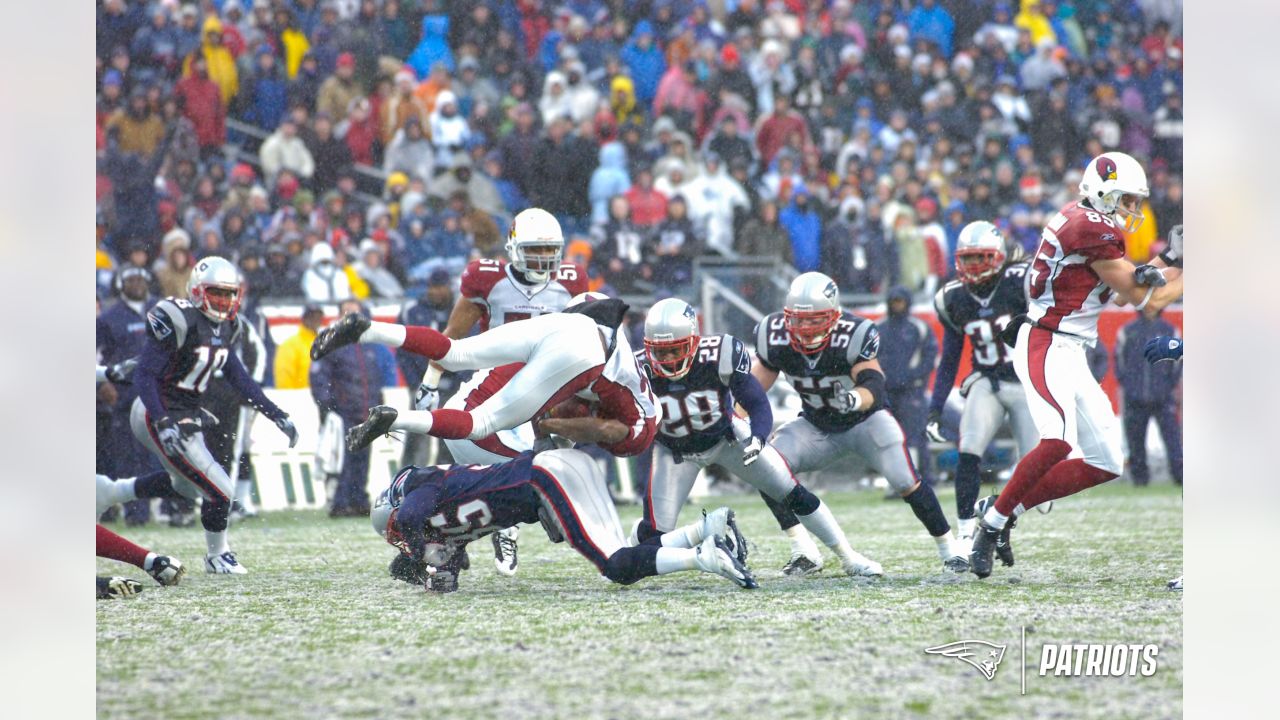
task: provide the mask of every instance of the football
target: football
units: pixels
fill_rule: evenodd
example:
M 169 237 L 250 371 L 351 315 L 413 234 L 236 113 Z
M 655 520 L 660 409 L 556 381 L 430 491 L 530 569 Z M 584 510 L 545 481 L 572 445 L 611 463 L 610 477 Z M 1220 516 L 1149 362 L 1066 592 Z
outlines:
M 553 407 L 548 414 L 549 418 L 564 419 L 569 419 L 587 417 L 591 416 L 591 409 L 588 403 L 578 398 L 574 397 L 568 399 Z

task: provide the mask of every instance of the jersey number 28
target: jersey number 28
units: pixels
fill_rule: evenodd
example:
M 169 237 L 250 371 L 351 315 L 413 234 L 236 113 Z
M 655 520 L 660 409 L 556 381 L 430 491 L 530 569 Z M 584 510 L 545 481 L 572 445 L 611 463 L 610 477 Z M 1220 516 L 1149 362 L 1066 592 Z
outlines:
M 683 399 L 664 395 L 659 398 L 663 411 L 662 433 L 668 437 L 679 438 L 685 437 L 694 432 L 700 432 L 715 425 L 721 419 L 721 412 L 718 401 L 718 393 L 710 390 L 689 392 Z

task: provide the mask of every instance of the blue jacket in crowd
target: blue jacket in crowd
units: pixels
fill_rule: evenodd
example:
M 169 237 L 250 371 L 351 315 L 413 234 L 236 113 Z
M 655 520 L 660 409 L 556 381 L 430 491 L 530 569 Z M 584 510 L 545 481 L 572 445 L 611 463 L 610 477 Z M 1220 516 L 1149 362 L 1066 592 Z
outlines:
M 1159 336 L 1180 336 L 1173 325 L 1161 317 L 1148 318 L 1140 314 L 1118 331 L 1114 352 L 1115 375 L 1122 388 L 1125 404 L 1162 404 L 1173 401 L 1173 393 L 1180 381 L 1182 372 L 1181 363 L 1171 362 L 1149 364 L 1143 355 L 1144 347 L 1150 339 Z
M 937 340 L 931 327 L 924 321 L 912 315 L 909 310 L 899 315 L 889 313 L 878 324 L 880 336 L 879 361 L 886 379 L 886 389 L 890 391 L 917 389 L 923 392 L 939 358 Z M 904 298 L 910 308 L 911 294 L 905 287 L 897 286 L 890 290 L 887 299 Z

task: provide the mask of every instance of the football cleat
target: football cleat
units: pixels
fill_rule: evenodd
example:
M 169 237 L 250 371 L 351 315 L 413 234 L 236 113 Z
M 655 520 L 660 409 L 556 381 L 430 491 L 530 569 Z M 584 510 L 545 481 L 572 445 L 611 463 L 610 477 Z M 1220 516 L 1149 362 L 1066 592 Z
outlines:
M 730 549 L 723 538 L 716 536 L 708 536 L 696 550 L 696 563 L 699 569 L 705 572 L 720 575 L 731 580 L 744 589 L 753 589 L 759 587 L 751 573 L 746 566 L 738 561 L 734 551 Z
M 503 576 L 510 577 L 516 575 L 518 564 L 518 548 L 517 544 L 518 532 L 518 527 L 512 527 L 492 533 L 496 571 Z
M 734 511 L 726 507 L 720 507 L 710 513 L 703 509 L 703 538 L 712 537 L 722 537 L 739 562 L 745 565 L 748 554 L 745 540 L 737 525 Z
M 851 556 L 843 561 L 843 568 L 847 575 L 857 577 L 879 577 L 883 576 L 883 570 L 880 563 L 869 559 L 854 550 Z
M 151 567 L 145 571 L 158 583 L 163 586 L 178 585 L 187 570 L 178 559 L 167 556 L 158 556 L 153 558 Z
M 398 416 L 398 412 L 395 408 L 380 404 L 369 409 L 368 417 L 365 422 L 352 427 L 347 431 L 346 440 L 348 452 L 357 452 L 371 444 L 375 439 L 389 433 L 392 425 Z
M 1178 578 L 1172 580 L 1167 583 L 1167 589 L 1171 591 L 1183 591 L 1183 576 L 1179 576 Z
M 98 576 L 96 580 L 96 599 L 116 599 L 134 596 L 142 592 L 144 588 L 140 582 L 127 578 L 115 576 L 110 577 Z
M 341 348 L 358 342 L 361 336 L 371 326 L 371 320 L 358 313 L 352 313 L 344 316 L 318 333 L 311 347 L 310 354 L 312 360 L 317 360 Z
M 1011 544 L 1010 537 L 1011 530 L 1016 526 L 1016 517 L 1009 517 L 1003 530 L 1001 530 L 996 540 L 995 551 L 996 556 L 1000 559 L 1003 565 L 1010 567 L 1014 565 L 1014 555 Z M 987 509 L 993 505 L 996 499 L 994 495 L 979 500 L 974 506 L 978 517 L 983 517 Z
M 414 585 L 427 586 L 429 575 L 426 565 L 415 560 L 407 554 L 400 553 L 390 562 L 389 569 L 391 577 Z
M 116 503 L 114 490 L 115 488 L 115 481 L 108 477 L 103 475 L 96 475 L 96 506 L 97 518 L 101 519 L 104 514 Z
M 801 554 L 794 554 L 784 566 L 782 570 L 784 575 L 793 576 L 805 576 L 819 573 L 822 569 L 823 565 L 821 558 L 814 558 Z
M 987 525 L 985 520 L 980 520 L 974 538 L 969 558 L 970 570 L 980 578 L 986 578 L 991 574 L 994 560 L 993 556 L 1000 531 Z
M 247 570 L 243 566 L 239 564 L 233 551 L 227 551 L 221 554 L 206 556 L 205 561 L 205 572 L 211 574 L 247 574 Z
M 962 555 L 953 555 L 943 560 L 943 564 L 944 570 L 957 574 L 961 574 L 969 571 L 970 567 L 969 559 Z

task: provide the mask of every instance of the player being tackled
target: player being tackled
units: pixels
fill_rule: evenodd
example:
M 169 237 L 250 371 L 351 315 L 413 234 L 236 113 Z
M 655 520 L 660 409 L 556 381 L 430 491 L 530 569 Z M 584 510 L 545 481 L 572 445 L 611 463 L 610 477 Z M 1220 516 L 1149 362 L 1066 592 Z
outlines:
M 458 590 L 460 573 L 469 567 L 466 549 L 470 542 L 519 523 L 540 523 L 553 543 L 566 542 L 610 580 L 625 586 L 655 575 L 694 570 L 719 575 L 748 590 L 758 586 L 746 563 L 746 544 L 728 507 L 705 514 L 698 522 L 652 538 L 638 546 L 628 547 L 600 466 L 587 454 L 576 450 L 553 450 L 540 453 L 527 452 L 502 465 L 405 467 L 376 501 L 370 517 L 375 530 L 403 553 L 391 564 L 392 575 L 440 593 Z

